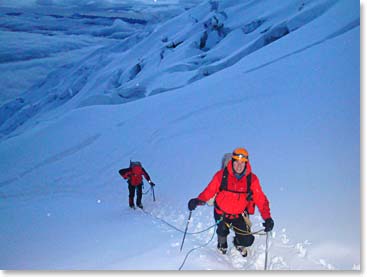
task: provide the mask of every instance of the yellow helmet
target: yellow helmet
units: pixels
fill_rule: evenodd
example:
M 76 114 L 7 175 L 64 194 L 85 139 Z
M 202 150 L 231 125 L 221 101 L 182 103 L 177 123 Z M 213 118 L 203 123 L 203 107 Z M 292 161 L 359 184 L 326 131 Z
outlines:
M 242 162 L 248 162 L 249 158 L 248 151 L 244 148 L 237 148 L 233 151 L 232 155 L 232 159 L 235 160 Z

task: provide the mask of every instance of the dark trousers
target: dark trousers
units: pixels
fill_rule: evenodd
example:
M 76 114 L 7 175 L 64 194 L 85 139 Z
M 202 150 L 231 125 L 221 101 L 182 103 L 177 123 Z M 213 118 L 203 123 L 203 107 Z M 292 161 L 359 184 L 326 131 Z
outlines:
M 143 184 L 137 185 L 138 186 L 134 186 L 130 184 L 128 185 L 129 193 L 129 205 L 133 205 L 134 203 L 135 189 L 137 192 L 136 206 L 141 204 L 142 196 L 142 188 Z
M 239 217 L 231 219 L 228 218 L 223 216 L 223 220 L 218 224 L 216 232 L 218 236 L 225 237 L 227 237 L 230 231 L 229 230 L 228 226 L 225 224 L 232 224 L 234 232 L 235 232 L 235 242 L 233 242 L 237 245 L 240 245 L 246 247 L 251 246 L 253 243 L 255 238 L 252 234 L 247 235 L 243 233 L 246 232 L 250 232 L 250 228 L 246 223 L 242 215 L 239 216 Z M 217 221 L 222 218 L 222 215 L 218 214 L 214 208 L 214 217 L 216 221 Z

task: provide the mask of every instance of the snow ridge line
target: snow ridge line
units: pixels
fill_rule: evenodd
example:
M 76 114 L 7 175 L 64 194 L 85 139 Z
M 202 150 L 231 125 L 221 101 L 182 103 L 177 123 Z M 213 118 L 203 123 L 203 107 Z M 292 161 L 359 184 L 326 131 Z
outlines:
M 332 34 L 325 37 L 324 38 L 305 46 L 301 48 L 284 55 L 277 58 L 268 62 L 262 64 L 253 68 L 247 70 L 242 73 L 246 74 L 258 70 L 264 67 L 277 62 L 284 59 L 294 55 L 298 54 L 311 48 L 319 45 L 330 40 L 340 36 L 354 29 L 359 27 L 360 25 L 359 19 L 351 22 L 342 28 Z

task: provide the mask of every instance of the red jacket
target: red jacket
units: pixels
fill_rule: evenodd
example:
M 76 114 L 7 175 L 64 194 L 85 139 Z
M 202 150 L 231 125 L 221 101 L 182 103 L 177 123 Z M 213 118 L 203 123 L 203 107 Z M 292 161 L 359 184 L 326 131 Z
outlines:
M 220 187 L 224 170 L 219 170 L 205 189 L 199 194 L 198 199 L 206 202 L 216 195 L 215 201 L 217 206 L 215 209 L 218 214 L 241 214 L 249 207 L 249 203 L 247 199 L 247 180 L 246 176 L 251 172 L 251 166 L 249 162 L 247 163 L 245 175 L 238 180 L 234 174 L 231 160 L 227 165 L 228 175 L 228 181 L 227 190 L 220 191 Z M 270 211 L 269 202 L 262 190 L 257 176 L 252 172 L 251 183 L 251 189 L 253 193 L 253 201 L 258 208 L 263 219 L 265 220 L 271 217 Z M 235 191 L 237 192 L 230 192 Z
M 125 179 L 128 179 L 129 184 L 133 185 L 131 186 L 136 186 L 142 184 L 143 180 L 142 178 L 144 175 L 144 177 L 148 182 L 150 181 L 150 177 L 143 167 L 142 167 L 138 165 L 134 165 L 131 167 L 119 170 L 120 175 Z

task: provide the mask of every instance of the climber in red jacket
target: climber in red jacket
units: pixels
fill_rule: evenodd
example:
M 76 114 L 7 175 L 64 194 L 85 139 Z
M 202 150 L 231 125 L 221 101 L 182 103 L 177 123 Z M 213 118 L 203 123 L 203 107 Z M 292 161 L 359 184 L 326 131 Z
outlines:
M 235 237 L 233 242 L 237 250 L 245 257 L 247 256 L 247 247 L 251 246 L 254 241 L 254 236 L 249 234 L 251 225 L 249 218 L 249 214 L 253 214 L 255 205 L 257 206 L 264 221 L 263 225 L 266 233 L 273 229 L 274 223 L 270 211 L 269 202 L 262 190 L 257 176 L 252 172 L 247 150 L 243 148 L 236 148 L 232 154 L 232 158 L 225 167 L 217 172 L 209 184 L 199 196 L 190 200 L 188 206 L 190 211 L 194 210 L 198 205 L 203 205 L 208 201 L 214 197 L 214 217 L 217 223 L 221 219 L 217 227 L 218 242 L 217 247 L 221 253 L 225 254 L 228 248 L 227 239 L 229 232 L 229 228 L 232 227 L 235 233 Z
M 136 204 L 139 208 L 143 209 L 142 201 L 141 203 L 142 198 L 143 176 L 148 182 L 152 187 L 156 185 L 152 182 L 150 177 L 146 171 L 142 166 L 140 162 L 131 162 L 130 160 L 130 167 L 128 168 L 121 169 L 120 168 L 119 173 L 123 178 L 128 180 L 129 198 L 129 205 L 131 208 L 135 208 L 134 202 L 135 190 L 137 190 L 137 195 Z

